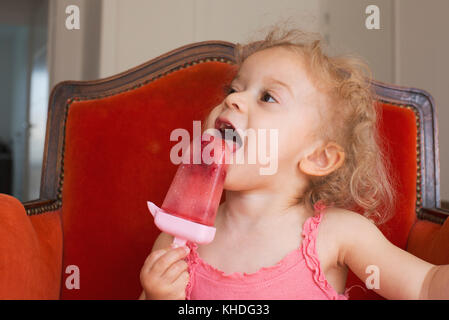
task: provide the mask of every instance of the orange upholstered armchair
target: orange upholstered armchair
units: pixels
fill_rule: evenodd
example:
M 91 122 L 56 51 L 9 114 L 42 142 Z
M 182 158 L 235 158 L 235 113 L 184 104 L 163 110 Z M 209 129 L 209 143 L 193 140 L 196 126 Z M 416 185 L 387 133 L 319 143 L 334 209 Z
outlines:
M 150 199 L 160 206 L 176 169 L 169 159 L 171 144 L 168 137 L 174 128 L 184 128 L 192 132 L 192 120 L 202 120 L 209 110 L 224 98 L 223 87 L 230 82 L 236 71 L 234 64 L 234 44 L 225 42 L 209 41 L 182 47 L 128 71 L 106 79 L 82 82 L 69 81 L 58 84 L 53 90 L 50 99 L 40 199 L 22 204 L 12 196 L 0 195 L 0 299 L 136 299 L 141 291 L 139 280 L 140 269 L 158 233 L 145 202 Z M 434 264 L 449 264 L 449 224 L 446 213 L 439 209 L 439 167 L 436 120 L 433 100 L 428 94 L 420 90 L 392 86 L 373 82 L 381 110 L 381 134 L 385 139 L 399 188 L 396 215 L 380 229 L 396 245 Z M 358 284 L 350 293 L 352 299 L 379 299 L 350 273 L 347 286 Z M 70 286 L 76 271 L 70 266 L 76 266 L 79 273 L 79 289 Z

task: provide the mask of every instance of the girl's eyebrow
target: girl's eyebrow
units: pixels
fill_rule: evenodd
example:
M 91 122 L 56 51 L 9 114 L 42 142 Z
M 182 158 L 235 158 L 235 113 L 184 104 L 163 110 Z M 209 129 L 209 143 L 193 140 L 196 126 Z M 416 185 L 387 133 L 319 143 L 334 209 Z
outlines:
M 291 97 L 295 97 L 294 96 L 293 92 L 290 86 L 283 82 L 272 77 L 267 77 L 264 79 L 268 82 L 272 82 L 281 86 L 285 87 L 291 96 Z M 237 74 L 232 81 L 231 84 L 235 82 L 236 81 L 240 80 L 240 74 Z
M 267 78 L 266 79 L 270 82 L 272 82 L 282 86 L 285 87 L 292 97 L 294 96 L 292 91 L 290 87 L 291 86 L 289 86 L 285 83 L 281 81 L 271 77 Z

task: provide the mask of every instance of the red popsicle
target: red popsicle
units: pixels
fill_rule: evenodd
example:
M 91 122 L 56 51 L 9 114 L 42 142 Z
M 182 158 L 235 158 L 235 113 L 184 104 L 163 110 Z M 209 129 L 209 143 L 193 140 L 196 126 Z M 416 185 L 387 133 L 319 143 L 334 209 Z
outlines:
M 221 139 L 212 137 L 213 142 L 203 141 L 201 144 L 201 154 L 204 154 L 205 148 L 209 143 L 213 143 L 215 148 L 211 150 L 210 154 L 215 161 L 210 164 L 205 163 L 202 158 L 200 164 L 193 164 L 193 151 L 191 154 L 189 164 L 181 164 L 178 169 L 169 189 L 162 205 L 162 210 L 178 217 L 209 226 L 213 226 L 223 190 L 223 186 L 226 175 L 227 165 L 224 160 L 226 152 L 226 143 Z
M 215 234 L 214 222 L 223 190 L 223 185 L 225 180 L 229 157 L 231 153 L 228 146 L 221 137 L 204 134 L 200 148 L 194 148 L 191 142 L 189 152 L 183 163 L 179 166 L 162 205 L 161 209 L 148 201 L 149 208 L 154 216 L 156 225 L 163 231 L 175 237 L 174 245 L 184 245 L 186 240 L 204 244 L 211 242 Z

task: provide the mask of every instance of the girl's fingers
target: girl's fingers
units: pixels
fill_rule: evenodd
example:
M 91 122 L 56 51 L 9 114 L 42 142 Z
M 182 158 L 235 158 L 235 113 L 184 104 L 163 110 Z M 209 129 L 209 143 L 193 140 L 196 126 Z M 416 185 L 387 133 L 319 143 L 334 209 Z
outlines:
M 172 264 L 162 275 L 163 278 L 170 282 L 174 282 L 183 272 L 187 271 L 188 267 L 188 264 L 183 260 L 178 260 L 178 261 Z
M 167 252 L 167 249 L 162 249 L 154 251 L 146 258 L 146 259 L 142 268 L 142 271 L 149 272 L 158 259 L 162 256 Z
M 179 276 L 172 284 L 172 285 L 175 291 L 179 293 L 179 297 L 175 298 L 181 300 L 185 299 L 185 293 L 186 287 L 188 283 L 189 279 L 189 274 L 186 270 L 179 275 Z
M 188 253 L 188 248 L 186 247 L 178 247 L 178 248 L 167 251 L 164 255 L 160 256 L 157 260 L 152 266 L 150 270 L 156 274 L 161 275 L 173 264 L 179 260 L 180 260 L 186 257 Z

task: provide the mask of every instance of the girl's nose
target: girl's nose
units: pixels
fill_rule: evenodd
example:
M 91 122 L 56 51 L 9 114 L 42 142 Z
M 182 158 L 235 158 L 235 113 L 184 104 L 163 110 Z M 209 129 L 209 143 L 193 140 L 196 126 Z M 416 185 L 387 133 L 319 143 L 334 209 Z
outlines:
M 241 93 L 232 93 L 227 96 L 224 101 L 227 108 L 234 109 L 237 111 L 242 111 L 246 110 L 246 105 L 241 96 Z

